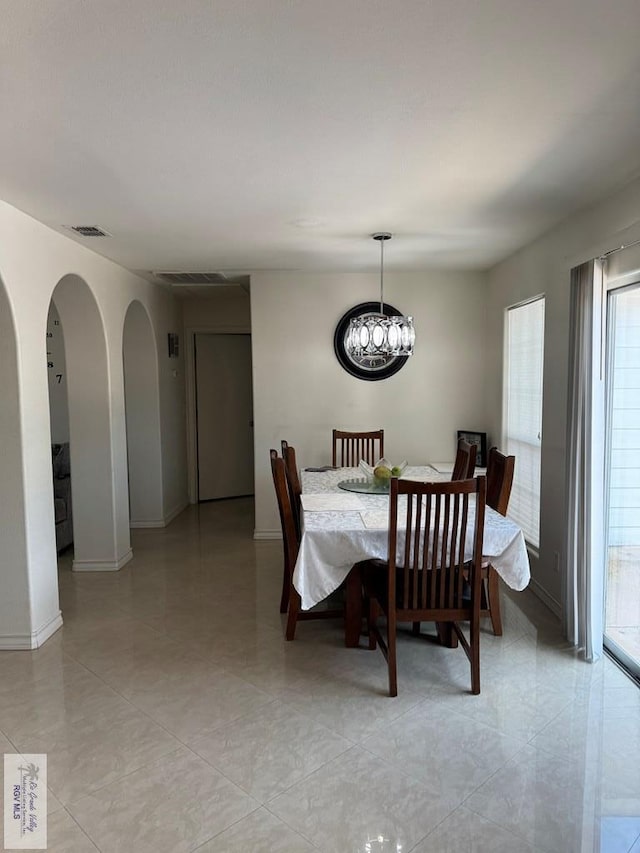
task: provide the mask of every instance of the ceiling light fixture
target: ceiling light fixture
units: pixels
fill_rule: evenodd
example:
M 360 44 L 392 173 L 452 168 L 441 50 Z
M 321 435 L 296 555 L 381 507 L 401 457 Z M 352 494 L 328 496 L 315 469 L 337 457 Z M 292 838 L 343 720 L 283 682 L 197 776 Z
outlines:
M 348 334 L 345 343 L 348 352 L 355 357 L 396 356 L 412 356 L 415 340 L 415 333 L 412 316 L 386 316 L 384 308 L 383 281 L 384 269 L 384 243 L 393 236 L 388 232 L 377 232 L 372 235 L 373 239 L 380 242 L 381 255 L 380 268 L 380 311 L 361 315 L 351 319 Z

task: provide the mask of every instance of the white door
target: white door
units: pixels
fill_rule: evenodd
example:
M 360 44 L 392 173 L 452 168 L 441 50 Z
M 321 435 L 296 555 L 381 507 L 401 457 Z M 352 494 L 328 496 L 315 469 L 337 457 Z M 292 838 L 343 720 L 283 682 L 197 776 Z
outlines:
M 198 477 L 198 496 L 200 501 L 254 494 L 254 472 L 251 339 L 249 334 L 195 334 L 196 398 Z

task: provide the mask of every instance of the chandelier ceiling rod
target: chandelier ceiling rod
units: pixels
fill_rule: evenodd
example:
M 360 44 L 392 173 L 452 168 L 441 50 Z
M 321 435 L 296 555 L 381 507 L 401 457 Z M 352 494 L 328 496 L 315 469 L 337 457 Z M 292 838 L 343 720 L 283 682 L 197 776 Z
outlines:
M 380 242 L 381 251 L 380 272 L 380 314 L 385 315 L 384 307 L 383 288 L 384 260 L 384 244 L 386 241 L 391 239 L 392 235 L 390 232 L 377 232 L 372 235 L 372 238 Z
M 387 359 L 399 356 L 409 356 L 413 353 L 415 334 L 412 317 L 399 314 L 386 315 L 384 299 L 384 243 L 393 236 L 388 232 L 376 232 L 370 236 L 381 243 L 380 288 L 380 310 L 359 314 L 351 318 L 345 345 L 351 356 L 360 359 Z

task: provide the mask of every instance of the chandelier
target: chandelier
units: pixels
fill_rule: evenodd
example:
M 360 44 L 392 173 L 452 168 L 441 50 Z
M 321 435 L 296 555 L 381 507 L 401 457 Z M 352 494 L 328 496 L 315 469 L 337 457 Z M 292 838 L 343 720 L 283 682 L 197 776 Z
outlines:
M 380 242 L 381 257 L 380 264 L 380 311 L 360 315 L 351 319 L 345 343 L 347 351 L 353 356 L 360 358 L 373 358 L 379 356 L 412 356 L 415 339 L 415 333 L 412 316 L 386 316 L 384 308 L 383 283 L 384 255 L 384 243 L 393 236 L 389 232 L 377 232 L 372 235 L 373 239 Z

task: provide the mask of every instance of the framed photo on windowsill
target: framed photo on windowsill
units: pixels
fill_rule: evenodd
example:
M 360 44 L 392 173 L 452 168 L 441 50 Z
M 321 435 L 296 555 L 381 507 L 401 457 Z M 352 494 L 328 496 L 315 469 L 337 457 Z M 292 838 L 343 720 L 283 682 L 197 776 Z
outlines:
M 457 440 L 462 439 L 468 443 L 477 445 L 476 460 L 476 467 L 481 468 L 486 468 L 487 462 L 487 434 L 484 432 L 479 432 L 464 430 L 457 430 Z

